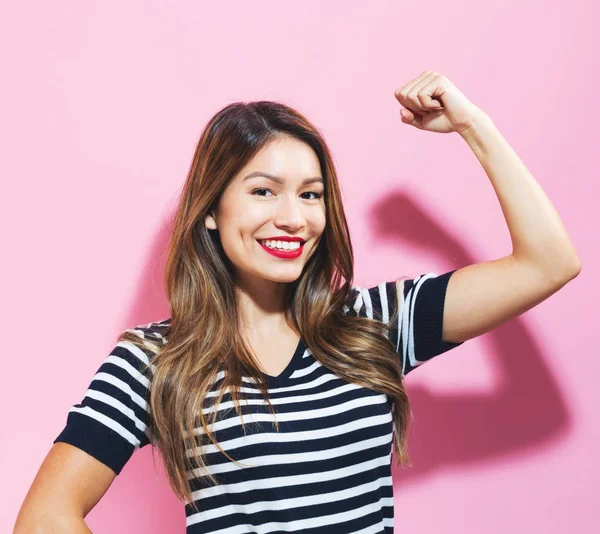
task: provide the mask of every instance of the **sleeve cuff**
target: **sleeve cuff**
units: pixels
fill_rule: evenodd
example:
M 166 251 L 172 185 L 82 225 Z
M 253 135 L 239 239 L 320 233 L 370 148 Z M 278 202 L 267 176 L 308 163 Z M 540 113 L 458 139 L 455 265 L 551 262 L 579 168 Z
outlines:
M 454 270 L 430 279 L 423 283 L 429 287 L 422 289 L 423 294 L 415 311 L 415 324 L 422 324 L 422 337 L 419 338 L 422 344 L 422 347 L 416 347 L 416 351 L 423 356 L 430 358 L 445 352 L 463 344 L 465 342 L 460 342 L 456 343 L 443 341 L 443 319 L 447 287 L 450 277 L 456 271 Z
M 135 450 L 135 446 L 126 441 L 118 434 L 101 423 L 81 414 L 70 412 L 66 426 L 53 443 L 62 442 L 70 444 L 84 451 L 112 469 L 118 475 Z

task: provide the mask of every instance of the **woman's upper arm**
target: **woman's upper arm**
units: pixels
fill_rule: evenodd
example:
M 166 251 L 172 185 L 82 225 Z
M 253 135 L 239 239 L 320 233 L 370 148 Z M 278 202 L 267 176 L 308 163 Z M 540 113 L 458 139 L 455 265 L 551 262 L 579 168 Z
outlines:
M 59 517 L 78 517 L 82 519 L 92 510 L 109 488 L 116 476 L 115 472 L 97 459 L 76 447 L 59 441 L 53 445 L 43 461 L 26 496 L 19 512 L 15 526 L 15 532 L 32 532 L 37 525 L 50 519 L 54 520 Z M 30 531 L 26 526 L 32 527 Z

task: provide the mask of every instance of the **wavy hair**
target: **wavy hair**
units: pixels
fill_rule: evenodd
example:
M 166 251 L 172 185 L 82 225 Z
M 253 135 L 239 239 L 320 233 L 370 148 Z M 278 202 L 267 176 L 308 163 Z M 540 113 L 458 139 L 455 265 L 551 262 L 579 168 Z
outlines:
M 189 473 L 199 470 L 218 483 L 206 468 L 203 449 L 209 440 L 232 461 L 240 465 L 220 447 L 211 429 L 217 417 L 217 406 L 228 390 L 245 429 L 239 402 L 242 375 L 253 378 L 273 414 L 274 410 L 268 398 L 268 386 L 257 361 L 242 337 L 238 303 L 232 269 L 220 243 L 218 231 L 207 229 L 205 219 L 231 181 L 264 146 L 285 136 L 307 143 L 317 155 L 325 183 L 324 194 L 326 217 L 324 233 L 298 279 L 288 284 L 286 318 L 288 324 L 303 340 L 319 362 L 342 379 L 392 398 L 394 449 L 398 465 L 412 466 L 407 450 L 407 432 L 411 410 L 403 382 L 400 360 L 389 337 L 390 325 L 398 319 L 397 298 L 394 294 L 394 315 L 386 325 L 379 317 L 373 320 L 344 313 L 343 307 L 352 297 L 353 251 L 332 154 L 318 129 L 296 110 L 281 103 L 269 101 L 237 102 L 226 106 L 211 118 L 201 134 L 177 208 L 166 260 L 165 284 L 171 317 L 164 335 L 168 342 L 153 342 L 141 339 L 132 331 L 125 331 L 119 338 L 151 351 L 152 377 L 147 400 L 149 415 L 148 433 L 161 454 L 170 485 L 178 498 L 193 504 Z M 207 396 L 218 377 L 224 377 L 217 395 Z

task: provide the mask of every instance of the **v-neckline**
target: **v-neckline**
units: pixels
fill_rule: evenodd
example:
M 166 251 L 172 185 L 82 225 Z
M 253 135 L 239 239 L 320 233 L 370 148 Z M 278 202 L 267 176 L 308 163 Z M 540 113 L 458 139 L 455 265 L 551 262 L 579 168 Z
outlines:
M 281 385 L 284 381 L 290 377 L 296 368 L 299 361 L 303 356 L 306 346 L 301 335 L 291 358 L 285 368 L 276 376 L 265 373 L 261 371 L 262 375 L 266 378 L 268 385 Z

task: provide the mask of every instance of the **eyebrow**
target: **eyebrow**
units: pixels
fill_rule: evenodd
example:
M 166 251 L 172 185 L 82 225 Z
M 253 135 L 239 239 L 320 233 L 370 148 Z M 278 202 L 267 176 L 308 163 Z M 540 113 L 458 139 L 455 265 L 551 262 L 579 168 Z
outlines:
M 258 171 L 251 173 L 244 178 L 243 181 L 247 180 L 254 177 L 260 176 L 265 177 L 280 184 L 284 184 L 284 179 L 261 171 Z M 302 182 L 303 185 L 308 183 L 319 182 L 324 183 L 323 177 L 315 177 L 305 178 Z

